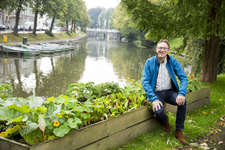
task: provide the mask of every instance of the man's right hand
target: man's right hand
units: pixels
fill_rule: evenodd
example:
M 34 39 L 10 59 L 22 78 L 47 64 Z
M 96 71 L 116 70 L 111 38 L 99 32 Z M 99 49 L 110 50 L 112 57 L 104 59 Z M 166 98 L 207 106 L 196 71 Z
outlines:
M 161 101 L 157 100 L 153 102 L 152 105 L 153 112 L 157 111 L 162 108 L 160 106 L 160 104 L 163 108 L 163 103 L 162 105 Z

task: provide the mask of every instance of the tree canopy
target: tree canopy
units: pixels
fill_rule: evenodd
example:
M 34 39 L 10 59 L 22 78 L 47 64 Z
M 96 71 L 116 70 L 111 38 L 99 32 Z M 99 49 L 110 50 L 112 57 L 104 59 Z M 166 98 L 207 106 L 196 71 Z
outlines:
M 118 5 L 112 16 L 112 21 L 113 27 L 114 27 L 118 30 L 119 30 L 123 37 L 125 37 L 128 42 L 132 42 L 132 41 L 137 39 L 138 37 L 139 31 L 137 27 L 135 25 L 130 19 L 127 15 L 125 11 L 122 9 L 120 5 Z
M 91 21 L 91 24 L 88 26 L 91 28 L 98 28 L 99 27 L 98 18 L 99 14 L 103 11 L 105 10 L 105 8 L 99 7 L 95 8 L 93 8 L 89 9 L 88 13 L 90 17 Z

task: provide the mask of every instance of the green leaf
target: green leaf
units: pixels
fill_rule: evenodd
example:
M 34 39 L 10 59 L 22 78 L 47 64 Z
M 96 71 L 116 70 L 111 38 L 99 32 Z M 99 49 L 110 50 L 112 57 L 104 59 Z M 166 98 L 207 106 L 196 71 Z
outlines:
M 46 108 L 47 108 L 46 117 L 49 118 L 57 114 L 57 113 L 60 114 L 61 109 L 61 105 L 57 105 L 52 102 L 50 102 Z
M 25 134 L 22 136 L 28 144 L 33 145 L 37 144 L 41 142 L 44 142 L 45 140 L 45 138 L 42 131 L 38 128 L 34 130 L 33 130 L 30 132 L 26 134 Z
M 67 99 L 64 98 L 66 97 L 58 97 L 54 99 L 57 104 L 63 104 Z
M 31 123 L 22 130 L 20 130 L 21 137 L 22 136 L 23 136 L 29 133 L 38 128 L 38 124 L 36 123 Z
M 22 120 L 22 116 L 16 118 L 11 122 L 21 122 Z
M 7 120 L 9 122 L 7 123 L 13 122 L 14 118 L 17 122 L 19 120 L 17 120 L 20 116 L 22 120 L 22 118 L 23 114 L 20 112 L 14 109 L 7 109 L 9 108 L 5 106 L 1 106 L 3 107 L 0 107 L 0 120 L 5 121 L 3 120 Z
M 38 126 L 43 132 L 45 131 L 46 123 L 44 118 L 45 116 L 43 115 L 39 115 Z
M 37 109 L 38 106 L 42 106 L 42 105 L 44 102 L 44 98 L 40 97 L 31 96 L 27 98 L 29 99 L 27 100 L 29 104 L 28 103 L 29 107 L 29 108 L 33 109 Z
M 15 104 L 7 107 L 9 107 L 9 109 L 13 108 L 23 113 L 23 114 L 28 113 L 32 110 L 26 105 L 26 104 L 21 107 L 19 107 Z
M 81 113 L 81 116 L 83 119 L 87 119 L 88 117 L 86 113 Z
M 78 123 L 76 124 L 81 124 L 82 123 L 81 119 L 80 119 L 76 117 L 75 116 L 74 121 Z
M 53 131 L 54 134 L 59 137 L 62 137 L 70 131 L 70 128 L 68 126 L 62 125 L 58 128 L 55 128 Z

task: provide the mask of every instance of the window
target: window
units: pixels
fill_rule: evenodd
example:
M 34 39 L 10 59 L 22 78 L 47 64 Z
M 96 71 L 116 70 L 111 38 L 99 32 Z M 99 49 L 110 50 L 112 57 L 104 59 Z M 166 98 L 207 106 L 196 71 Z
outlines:
M 117 33 L 113 33 L 113 38 L 116 38 L 117 37 Z

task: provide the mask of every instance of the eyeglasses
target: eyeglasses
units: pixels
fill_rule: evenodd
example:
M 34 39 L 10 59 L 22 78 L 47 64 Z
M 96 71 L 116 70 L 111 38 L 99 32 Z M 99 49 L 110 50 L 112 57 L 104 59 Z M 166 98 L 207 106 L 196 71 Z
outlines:
M 167 50 L 169 48 L 163 47 L 157 47 L 157 49 L 162 50 Z

